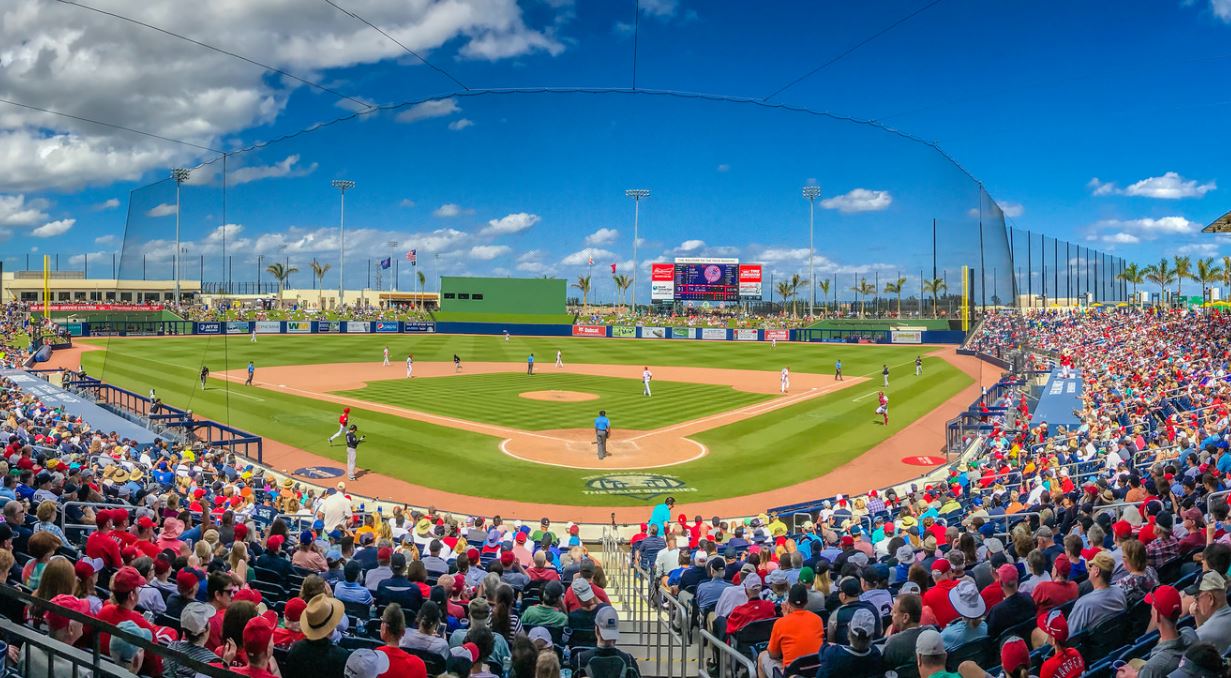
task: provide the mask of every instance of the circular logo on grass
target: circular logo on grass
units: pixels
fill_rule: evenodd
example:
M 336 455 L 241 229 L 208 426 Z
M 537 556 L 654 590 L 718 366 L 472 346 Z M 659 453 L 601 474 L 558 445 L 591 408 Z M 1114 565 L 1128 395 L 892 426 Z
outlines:
M 312 479 L 325 479 L 338 477 L 343 475 L 343 469 L 337 467 L 317 466 L 299 468 L 293 471 L 291 475 Z
M 901 459 L 902 463 L 920 466 L 937 466 L 943 464 L 947 461 L 945 457 L 935 456 L 920 455 L 918 456 L 908 456 Z
M 688 487 L 684 481 L 677 477 L 659 474 L 631 472 L 633 473 L 613 473 L 583 478 L 586 488 L 584 492 L 588 494 L 617 495 L 646 500 L 668 494 L 695 491 L 695 488 Z

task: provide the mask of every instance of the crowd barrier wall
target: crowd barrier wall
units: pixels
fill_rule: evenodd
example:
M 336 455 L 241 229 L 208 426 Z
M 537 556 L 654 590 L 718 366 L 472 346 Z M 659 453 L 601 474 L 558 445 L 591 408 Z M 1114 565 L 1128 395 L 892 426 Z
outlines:
M 432 333 L 527 336 L 572 336 L 577 337 L 717 341 L 790 341 L 854 343 L 861 339 L 875 343 L 962 344 L 966 335 L 959 331 L 926 331 L 903 334 L 888 331 L 677 327 L 649 325 L 603 325 L 513 324 L 469 322 L 395 321 L 337 321 L 301 320 L 297 321 L 107 321 L 83 322 L 73 328 L 82 336 L 149 336 L 283 334 L 363 334 Z

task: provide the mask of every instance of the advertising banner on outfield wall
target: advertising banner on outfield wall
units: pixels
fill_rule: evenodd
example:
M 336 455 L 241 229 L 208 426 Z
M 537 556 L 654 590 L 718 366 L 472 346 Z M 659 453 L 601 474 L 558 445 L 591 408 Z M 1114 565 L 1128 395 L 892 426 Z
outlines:
M 694 337 L 694 333 L 693 328 L 674 327 L 670 329 L 670 335 L 672 339 L 690 339 Z
M 217 322 L 197 322 L 195 330 L 195 334 L 221 334 L 223 330 L 222 324 Z
M 758 338 L 758 330 L 754 329 L 733 329 L 733 339 L 739 341 L 756 341 Z
M 918 344 L 922 343 L 922 331 L 912 329 L 891 330 L 891 343 L 898 344 Z
M 226 323 L 226 334 L 244 334 L 250 332 L 250 324 L 246 321 L 230 321 Z
M 400 331 L 399 323 L 396 321 L 379 321 L 375 323 L 375 332 L 380 333 L 396 333 Z
M 720 328 L 700 328 L 700 339 L 705 340 L 725 340 L 727 333 L 726 329 Z
M 319 333 L 323 333 L 340 332 L 340 322 L 336 321 L 316 321 L 316 331 Z
M 760 300 L 762 297 L 762 264 L 741 264 L 739 267 L 739 295 L 742 300 Z
M 674 300 L 675 294 L 674 284 L 675 278 L 675 265 L 671 263 L 653 263 L 651 269 L 651 300 Z
M 785 341 L 789 340 L 789 330 L 783 329 L 764 329 L 764 340 L 767 341 L 775 340 L 780 341 Z
M 579 337 L 606 337 L 606 326 L 598 325 L 574 325 L 572 328 L 572 335 Z
M 368 322 L 359 322 L 349 321 L 345 323 L 345 333 L 369 333 L 370 328 Z
M 647 326 L 641 328 L 641 338 L 646 339 L 663 339 L 669 336 L 666 328 L 662 327 L 653 327 Z
M 258 333 L 281 333 L 281 321 L 255 321 L 255 331 Z
M 288 333 L 310 333 L 312 330 L 312 321 L 288 321 L 286 324 Z
M 612 326 L 612 337 L 617 338 L 631 338 L 636 337 L 636 326 Z
M 402 323 L 402 331 L 406 333 L 432 333 L 436 331 L 435 324 L 431 322 L 423 321 L 406 321 Z

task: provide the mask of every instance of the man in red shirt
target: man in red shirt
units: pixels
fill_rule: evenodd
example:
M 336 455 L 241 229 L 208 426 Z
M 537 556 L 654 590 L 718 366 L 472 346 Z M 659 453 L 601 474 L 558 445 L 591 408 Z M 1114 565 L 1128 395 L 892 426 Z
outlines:
M 356 657 L 360 652 L 352 653 L 347 663 L 347 675 L 352 675 L 352 661 L 358 663 L 370 663 L 374 658 L 375 666 L 366 671 L 356 671 L 355 675 L 365 675 L 382 676 L 388 678 L 427 678 L 426 666 L 422 659 L 399 648 L 400 641 L 405 631 L 405 617 L 398 603 L 390 603 L 383 612 L 380 636 L 385 645 L 375 648 L 375 658 Z
M 953 578 L 949 561 L 938 557 L 932 564 L 931 575 L 935 584 L 924 593 L 922 598 L 924 605 L 930 608 L 936 619 L 938 627 L 943 628 L 959 616 L 949 601 L 949 591 L 957 585 L 958 581 Z
M 346 406 L 339 418 L 339 430 L 327 439 L 331 446 L 335 438 L 341 436 L 345 436 L 349 422 L 349 416 L 350 408 Z
M 306 603 L 301 597 L 294 597 L 286 602 L 283 615 L 285 622 L 285 626 L 274 630 L 274 647 L 288 648 L 295 642 L 304 638 L 303 634 L 300 629 L 300 619 L 306 607 Z
M 86 555 L 93 558 L 102 558 L 105 567 L 117 568 L 122 565 L 122 558 L 119 543 L 110 536 L 111 529 L 114 518 L 111 510 L 103 509 L 96 512 L 95 522 L 97 529 L 87 538 L 86 547 Z
M 137 590 L 146 584 L 146 580 L 133 568 L 125 566 L 119 569 L 113 577 L 111 583 L 111 598 L 101 609 L 98 614 L 98 620 L 117 626 L 121 621 L 131 621 L 152 633 L 156 642 L 167 644 L 176 640 L 176 632 L 172 629 L 155 626 L 135 611 L 138 600 Z M 161 675 L 162 668 L 160 658 L 150 653 L 145 659 L 143 674 L 152 675 Z M 110 634 L 100 631 L 99 646 L 107 649 L 110 644 Z
M 1061 554 L 1054 559 L 1051 581 L 1037 583 L 1032 592 L 1032 597 L 1039 612 L 1045 613 L 1077 597 L 1078 593 L 1078 585 L 1068 580 L 1071 569 L 1071 563 L 1067 555 Z
M 207 642 L 207 648 L 219 648 L 222 644 L 222 625 L 226 610 L 232 601 L 237 588 L 229 574 L 221 572 L 212 572 L 207 579 L 207 587 L 208 603 L 215 607 L 217 612 L 210 620 L 209 638 Z
M 246 666 L 233 666 L 227 667 L 233 672 L 253 678 L 278 678 L 269 668 L 272 657 L 274 628 L 269 620 L 261 616 L 257 616 L 248 621 L 243 630 L 243 643 L 248 662 Z M 228 664 L 234 657 L 234 644 L 228 640 L 228 647 L 223 660 Z
M 1037 623 L 1038 628 L 1043 631 L 1054 648 L 1052 656 L 1045 660 L 1040 669 L 1039 678 L 1077 678 L 1083 674 L 1085 669 L 1084 659 L 1078 651 L 1065 645 L 1068 638 L 1068 623 L 1062 611 L 1055 609 L 1038 616 Z
M 727 617 L 726 626 L 726 632 L 728 636 L 737 632 L 749 623 L 760 620 L 773 618 L 776 613 L 773 603 L 761 598 L 762 580 L 753 572 L 744 577 L 741 583 L 747 596 L 747 602 L 735 607 Z

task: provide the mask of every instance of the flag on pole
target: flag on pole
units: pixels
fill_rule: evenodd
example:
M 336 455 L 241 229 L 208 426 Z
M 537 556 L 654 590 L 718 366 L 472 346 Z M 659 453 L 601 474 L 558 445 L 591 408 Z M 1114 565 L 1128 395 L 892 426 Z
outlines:
M 391 257 L 388 257 L 381 259 L 380 264 L 381 269 L 388 269 L 392 266 L 392 262 Z
M 611 266 L 611 270 L 612 274 L 615 274 L 617 270 L 617 267 L 616 263 L 612 263 Z
M 416 249 L 411 249 L 406 253 L 406 258 L 412 266 L 416 266 L 416 256 L 417 252 Z
M 588 266 L 592 266 L 594 262 L 593 263 L 593 258 L 591 254 L 589 257 L 588 255 Z

